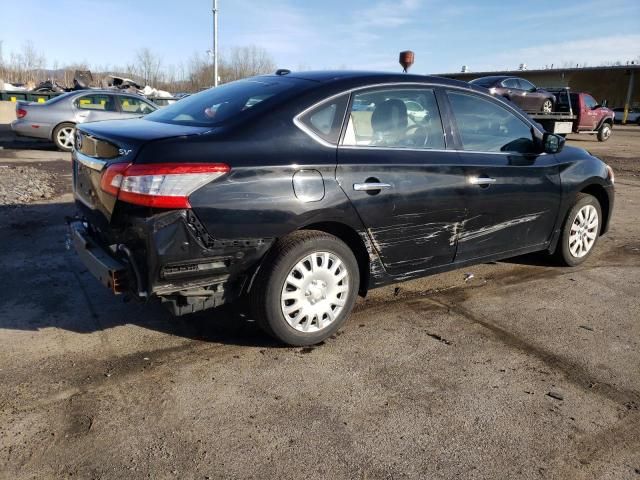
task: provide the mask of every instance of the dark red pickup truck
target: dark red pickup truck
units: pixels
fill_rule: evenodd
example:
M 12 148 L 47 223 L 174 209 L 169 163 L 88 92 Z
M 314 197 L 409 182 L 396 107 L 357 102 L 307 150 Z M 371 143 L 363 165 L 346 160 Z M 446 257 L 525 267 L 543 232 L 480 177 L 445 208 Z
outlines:
M 555 111 L 551 113 L 529 114 L 533 119 L 539 123 L 547 130 L 554 133 L 565 135 L 569 133 L 596 134 L 599 141 L 604 142 L 611 136 L 614 120 L 614 111 L 598 103 L 590 94 L 581 92 L 570 92 L 566 89 L 546 89 L 556 95 Z

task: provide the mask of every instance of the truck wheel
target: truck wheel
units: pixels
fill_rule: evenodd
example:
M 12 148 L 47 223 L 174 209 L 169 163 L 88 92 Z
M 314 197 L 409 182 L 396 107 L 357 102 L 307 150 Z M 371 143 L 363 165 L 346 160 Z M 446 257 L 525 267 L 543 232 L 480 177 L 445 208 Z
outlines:
M 73 149 L 75 133 L 75 125 L 72 123 L 62 123 L 55 127 L 53 134 L 53 141 L 58 149 L 64 151 L 70 151 Z
M 321 342 L 337 331 L 349 316 L 354 305 L 359 287 L 359 269 L 355 256 L 349 247 L 335 236 L 323 232 L 310 230 L 295 232 L 277 243 L 263 263 L 251 293 L 252 312 L 258 323 L 267 333 L 286 344 L 294 346 L 314 345 Z
M 611 129 L 611 125 L 608 123 L 604 123 L 600 128 L 598 131 L 597 137 L 600 142 L 604 142 L 608 140 L 611 135 L 612 130 Z
M 548 99 L 544 101 L 542 105 L 542 112 L 545 113 L 552 113 L 553 109 L 553 102 L 549 99 Z
M 576 202 L 569 212 L 563 226 L 560 240 L 555 252 L 556 256 L 560 263 L 569 266 L 576 266 L 584 262 L 592 252 L 596 244 L 599 237 L 601 217 L 601 208 L 597 199 L 591 195 L 579 193 L 576 198 Z

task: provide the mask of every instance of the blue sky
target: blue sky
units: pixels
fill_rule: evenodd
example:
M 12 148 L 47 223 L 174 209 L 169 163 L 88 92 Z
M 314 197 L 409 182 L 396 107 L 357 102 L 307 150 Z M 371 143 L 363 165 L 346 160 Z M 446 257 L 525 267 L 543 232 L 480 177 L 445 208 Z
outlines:
M 254 44 L 267 49 L 279 67 L 312 69 L 349 68 L 398 71 L 397 55 L 400 50 L 410 49 L 416 52 L 415 73 L 458 72 L 463 64 L 475 71 L 517 67 L 522 61 L 532 68 L 553 64 L 560 67 L 567 62 L 594 65 L 607 61 L 640 59 L 640 0 L 487 1 L 383 0 L 220 0 L 220 46 L 222 53 L 232 47 Z M 46 57 L 50 68 L 56 59 L 60 65 L 82 60 L 92 65 L 123 65 L 132 61 L 138 48 L 148 47 L 162 57 L 164 64 L 186 63 L 194 52 L 202 54 L 211 46 L 211 0 L 20 0 L 13 16 L 4 9 L 0 22 L 0 33 L 5 59 L 29 39 Z

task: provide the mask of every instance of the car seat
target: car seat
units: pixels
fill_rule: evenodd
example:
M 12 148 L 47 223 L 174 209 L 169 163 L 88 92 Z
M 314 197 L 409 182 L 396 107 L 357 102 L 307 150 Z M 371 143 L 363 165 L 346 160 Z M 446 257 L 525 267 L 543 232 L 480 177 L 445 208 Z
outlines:
M 373 138 L 372 145 L 387 145 L 394 146 L 403 142 L 408 125 L 408 115 L 406 106 L 403 101 L 396 99 L 389 99 L 376 106 L 371 118 L 371 125 L 373 133 Z

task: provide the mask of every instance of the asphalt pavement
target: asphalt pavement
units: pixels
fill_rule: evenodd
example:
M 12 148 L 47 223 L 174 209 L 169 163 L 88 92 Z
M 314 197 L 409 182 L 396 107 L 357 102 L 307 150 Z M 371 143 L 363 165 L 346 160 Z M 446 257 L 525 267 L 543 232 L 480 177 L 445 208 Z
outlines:
M 69 184 L 69 156 L 40 144 L 41 149 L 0 141 L 0 170 L 27 166 L 47 172 L 53 193 L 44 198 L 0 206 L 0 479 L 73 478 L 118 479 L 344 479 L 640 479 L 640 128 L 619 128 L 605 145 L 582 135 L 570 141 L 606 158 L 617 171 L 617 197 L 611 232 L 598 241 L 594 255 L 579 268 L 558 268 L 541 254 L 467 268 L 376 290 L 359 302 L 351 319 L 332 339 L 317 347 L 283 348 L 265 337 L 240 305 L 175 319 L 157 305 L 124 304 L 100 286 L 66 248 L 64 216 L 73 213 Z

